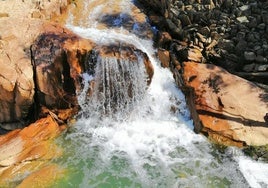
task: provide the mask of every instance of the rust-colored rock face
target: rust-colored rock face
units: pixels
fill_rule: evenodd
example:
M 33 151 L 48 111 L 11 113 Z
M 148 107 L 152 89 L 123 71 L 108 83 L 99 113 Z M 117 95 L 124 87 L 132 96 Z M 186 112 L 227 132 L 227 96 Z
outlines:
M 81 81 L 81 73 L 85 71 L 87 54 L 92 50 L 92 43 L 89 41 L 81 38 L 57 25 L 49 25 L 44 27 L 45 29 L 44 33 L 40 35 L 31 48 L 37 87 L 38 97 L 40 104 L 52 108 L 66 108 L 71 107 L 77 104 L 76 99 L 76 91 L 80 89 Z
M 45 118 L 43 118 L 25 128 L 21 130 L 17 129 L 3 136 L 0 136 L 0 187 L 14 187 L 15 185 L 26 177 L 26 178 L 22 183 L 22 187 L 26 187 L 26 182 L 28 185 L 36 183 L 26 179 L 32 179 L 31 176 L 41 175 L 46 172 L 50 169 L 59 170 L 55 165 L 49 163 L 50 159 L 54 158 L 61 155 L 61 150 L 53 143 L 53 139 L 57 137 L 62 131 L 62 129 L 57 123 L 50 115 Z
M 268 144 L 268 125 L 264 119 L 265 115 L 268 111 L 267 98 L 267 94 L 262 90 L 250 82 L 229 73 L 223 69 L 213 65 L 195 63 L 191 62 L 184 62 L 184 74 L 183 76 L 186 86 L 192 88 L 195 96 L 194 103 L 197 112 L 202 125 L 203 125 L 202 132 L 208 133 L 211 138 L 227 145 L 236 145 L 241 146 L 244 142 L 248 145 L 263 145 Z

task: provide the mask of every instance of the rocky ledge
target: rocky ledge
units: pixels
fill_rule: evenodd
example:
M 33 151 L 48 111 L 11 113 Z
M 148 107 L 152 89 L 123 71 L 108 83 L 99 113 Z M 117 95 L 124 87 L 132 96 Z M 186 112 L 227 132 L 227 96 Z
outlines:
M 59 125 L 56 120 L 50 114 L 48 116 L 38 120 L 38 121 L 21 130 L 18 129 L 0 137 L 0 187 L 38 187 L 44 183 L 48 186 L 62 176 L 65 170 L 55 164 L 51 163 L 50 160 L 61 156 L 62 150 L 52 141 L 67 127 Z

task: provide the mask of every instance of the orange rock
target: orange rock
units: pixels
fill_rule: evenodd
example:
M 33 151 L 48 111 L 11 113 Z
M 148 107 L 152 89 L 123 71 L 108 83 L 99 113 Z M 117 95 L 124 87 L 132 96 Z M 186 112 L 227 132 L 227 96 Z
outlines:
M 17 179 L 25 177 L 25 175 L 18 177 L 18 173 L 23 175 L 23 173 L 28 174 L 37 170 L 47 163 L 51 159 L 57 157 L 61 155 L 61 150 L 57 147 L 53 141 L 60 133 L 61 129 L 55 120 L 50 116 L 41 119 L 25 128 L 21 130 L 15 130 L 7 134 L 0 137 L 0 181 L 0 186 L 5 185 L 9 182 L 13 182 L 17 181 Z
M 39 100 L 41 104 L 51 109 L 55 108 L 66 109 L 77 105 L 76 93 L 81 89 L 81 73 L 85 72 L 86 67 L 85 62 L 86 58 L 94 45 L 91 41 L 82 38 L 76 35 L 67 29 L 55 24 L 43 24 L 43 32 L 34 43 L 31 48 L 36 76 Z
M 0 31 L 1 35 L 0 44 L 0 91 L 1 89 L 0 98 L 0 124 L 8 123 L 8 129 L 11 130 L 21 127 L 21 120 L 28 118 L 31 113 L 29 111 L 33 105 L 34 90 L 33 69 L 31 61 L 31 56 L 30 47 L 38 35 L 43 32 L 43 23 L 47 22 L 56 15 L 62 14 L 64 9 L 68 6 L 68 0 L 54 1 L 28 1 L 11 0 L 7 1 L 0 1 L 0 12 L 4 12 L 9 16 L 0 18 Z M 32 18 L 32 16 L 38 18 Z
M 35 172 L 30 175 L 23 180 L 22 183 L 17 186 L 17 188 L 33 188 L 40 187 L 44 188 L 46 187 L 50 187 L 58 180 L 64 176 L 65 170 L 54 164 L 49 164 L 51 165 L 46 166 Z
M 184 62 L 184 72 L 183 76 L 186 87 L 193 88 L 194 96 L 194 107 L 203 126 L 202 132 L 207 132 L 209 136 L 227 145 L 232 144 L 235 142 L 240 146 L 242 142 L 248 145 L 263 145 L 268 144 L 268 126 L 264 119 L 265 114 L 268 112 L 268 107 L 266 99 L 264 98 L 267 94 L 261 89 L 252 83 L 229 73 L 223 69 L 214 65 L 189 62 Z M 229 140 L 228 142 L 224 140 Z
M 158 49 L 158 56 L 161 63 L 162 67 L 167 68 L 169 67 L 170 60 L 170 56 L 169 51 L 162 49 Z

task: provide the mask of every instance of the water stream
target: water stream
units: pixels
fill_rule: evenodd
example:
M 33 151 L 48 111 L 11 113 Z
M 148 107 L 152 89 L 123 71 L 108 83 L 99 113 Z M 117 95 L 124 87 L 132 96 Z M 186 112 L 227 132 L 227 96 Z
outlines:
M 73 128 L 59 139 L 59 143 L 65 148 L 65 155 L 56 162 L 69 169 L 68 176 L 59 182 L 56 187 L 101 187 L 105 188 L 114 187 L 198 187 L 253 187 L 260 188 L 268 186 L 268 164 L 253 161 L 244 156 L 240 150 L 230 147 L 221 152 L 208 142 L 206 138 L 193 132 L 193 126 L 185 102 L 184 95 L 177 87 L 170 71 L 161 67 L 158 60 L 155 56 L 155 50 L 152 45 L 152 41 L 148 37 L 148 32 L 143 28 L 148 28 L 146 21 L 141 15 L 136 15 L 137 9 L 132 1 L 108 1 L 84 1 L 83 8 L 78 15 L 72 12 L 77 11 L 77 6 L 71 11 L 67 27 L 79 35 L 95 41 L 100 45 L 107 45 L 117 43 L 131 44 L 147 54 L 154 67 L 154 74 L 151 84 L 147 86 L 147 78 L 144 68 L 143 59 L 138 55 L 137 61 L 133 62 L 123 59 L 118 62 L 115 58 L 103 57 L 98 57 L 94 75 L 84 74 L 84 90 L 80 94 L 79 102 L 82 109 Z M 85 93 L 89 86 L 88 82 L 96 79 L 95 88 L 103 88 L 94 93 L 92 97 L 87 97 Z M 128 92 L 131 87 L 131 96 Z

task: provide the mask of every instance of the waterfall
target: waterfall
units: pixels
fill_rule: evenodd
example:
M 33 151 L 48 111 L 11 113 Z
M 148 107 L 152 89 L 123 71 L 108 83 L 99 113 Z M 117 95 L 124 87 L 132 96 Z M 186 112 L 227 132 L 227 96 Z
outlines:
M 87 115 L 86 117 L 96 118 L 100 118 L 100 116 L 107 118 L 114 118 L 118 120 L 126 119 L 129 114 L 138 104 L 142 99 L 144 97 L 147 86 L 147 76 L 145 71 L 144 60 L 139 54 L 136 54 L 137 58 L 137 61 L 132 61 L 128 59 L 123 58 L 107 57 L 98 57 L 96 61 L 96 66 L 93 75 L 88 75 L 91 80 L 85 79 L 85 86 L 79 98 L 80 105 L 82 108 L 82 113 Z M 84 94 L 89 88 L 87 82 L 94 80 L 94 84 L 92 96 L 86 98 Z
M 89 1 L 84 1 L 84 9 L 81 13 L 82 17 L 77 17 L 76 7 L 70 14 L 70 19 L 66 26 L 74 32 L 83 37 L 94 41 L 100 46 L 107 46 L 120 43 L 132 45 L 147 54 L 154 68 L 154 75 L 150 85 L 147 85 L 147 78 L 142 57 L 136 53 L 136 60 L 124 58 L 100 56 L 97 52 L 91 62 L 95 70 L 83 73 L 84 87 L 80 93 L 79 100 L 81 111 L 73 128 L 61 140 L 65 150 L 66 156 L 58 162 L 67 167 L 70 171 L 68 178 L 59 185 L 63 187 L 161 187 L 165 188 L 174 187 L 257 187 L 264 187 L 268 180 L 256 175 L 266 173 L 260 170 L 251 171 L 243 161 L 248 160 L 239 149 L 229 148 L 224 152 L 220 152 L 201 135 L 193 133 L 193 124 L 186 106 L 184 94 L 178 89 L 171 73 L 168 69 L 162 68 L 156 56 L 152 40 L 145 37 L 143 33 L 150 34 L 139 26 L 149 25 L 141 15 L 135 16 L 133 12 L 139 12 L 132 1 L 95 1 Z M 256 164 L 264 166 L 268 164 L 260 164 L 251 160 L 250 168 Z M 253 171 L 256 176 L 249 176 Z M 89 87 L 92 92 L 88 93 Z

